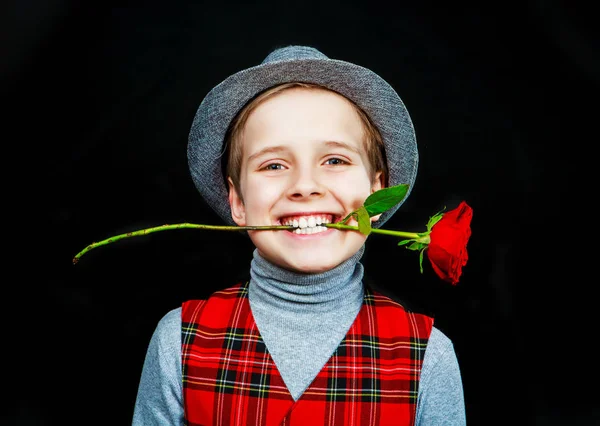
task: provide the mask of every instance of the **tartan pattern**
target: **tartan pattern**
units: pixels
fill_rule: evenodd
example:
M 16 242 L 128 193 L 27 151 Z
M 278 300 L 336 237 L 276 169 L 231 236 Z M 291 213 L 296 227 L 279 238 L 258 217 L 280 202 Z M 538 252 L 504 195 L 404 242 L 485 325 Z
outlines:
M 261 337 L 253 318 L 248 300 L 248 283 L 241 284 L 216 292 L 207 300 L 189 300 L 182 305 L 182 360 L 185 424 L 189 426 L 209 425 L 222 426 L 238 425 L 283 426 L 316 425 L 338 426 L 361 425 L 414 425 L 419 378 L 424 354 L 433 323 L 431 317 L 408 311 L 399 304 L 385 296 L 366 288 L 363 306 L 342 342 L 311 384 L 296 402 L 291 397 Z

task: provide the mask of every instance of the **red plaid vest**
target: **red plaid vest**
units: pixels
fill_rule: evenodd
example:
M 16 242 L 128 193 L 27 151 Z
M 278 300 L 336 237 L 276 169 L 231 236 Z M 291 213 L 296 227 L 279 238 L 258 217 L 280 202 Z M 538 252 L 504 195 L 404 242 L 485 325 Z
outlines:
M 353 324 L 335 352 L 300 398 L 294 401 L 282 379 L 259 333 L 249 305 L 247 284 L 239 284 L 230 288 L 216 292 L 206 300 L 191 300 L 182 304 L 182 364 L 185 425 L 291 426 L 414 425 L 419 379 L 423 357 L 433 323 L 433 318 L 405 310 L 401 305 L 387 297 L 366 288 L 363 305 Z

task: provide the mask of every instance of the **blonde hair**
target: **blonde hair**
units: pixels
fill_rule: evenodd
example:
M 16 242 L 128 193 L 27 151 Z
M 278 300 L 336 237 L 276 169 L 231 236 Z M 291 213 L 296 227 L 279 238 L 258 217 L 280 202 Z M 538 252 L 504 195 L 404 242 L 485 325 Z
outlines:
M 225 146 L 226 152 L 225 157 L 227 161 L 223 171 L 226 178 L 230 177 L 238 196 L 243 200 L 240 185 L 240 176 L 243 152 L 242 133 L 246 123 L 252 111 L 265 101 L 275 95 L 289 89 L 298 88 L 324 90 L 339 94 L 332 90 L 316 84 L 297 82 L 289 82 L 272 87 L 260 93 L 241 109 L 231 123 L 225 138 Z M 369 162 L 371 180 L 374 181 L 377 173 L 381 171 L 381 178 L 384 185 L 388 186 L 388 170 L 383 139 L 379 131 L 371 121 L 368 115 L 357 105 L 349 99 L 344 97 L 352 104 L 360 119 L 364 130 L 364 144 Z

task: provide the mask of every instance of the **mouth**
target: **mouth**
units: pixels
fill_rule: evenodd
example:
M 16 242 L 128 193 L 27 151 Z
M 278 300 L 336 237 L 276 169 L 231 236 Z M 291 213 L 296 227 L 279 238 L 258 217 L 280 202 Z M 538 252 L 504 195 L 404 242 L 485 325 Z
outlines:
M 335 221 L 340 219 L 340 217 L 332 214 L 318 213 L 320 214 L 301 215 L 281 217 L 279 221 L 281 225 L 294 227 L 295 229 L 288 231 L 300 235 L 307 235 L 319 233 L 327 231 L 328 229 L 325 224 L 330 223 L 334 223 Z

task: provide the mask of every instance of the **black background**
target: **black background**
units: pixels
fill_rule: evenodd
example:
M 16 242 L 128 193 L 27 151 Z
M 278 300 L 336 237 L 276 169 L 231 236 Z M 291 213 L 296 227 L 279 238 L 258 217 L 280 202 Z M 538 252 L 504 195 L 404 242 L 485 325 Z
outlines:
M 589 6 L 563 1 L 441 3 L 435 7 L 401 2 L 112 2 L 38 1 L 5 3 L 2 19 L 2 80 L 5 210 L 4 315 L 5 394 L 2 425 L 129 425 L 146 347 L 158 319 L 185 299 L 202 297 L 233 282 L 247 270 L 252 250 L 249 239 L 237 233 L 179 230 L 132 238 L 94 249 L 73 266 L 72 257 L 90 243 L 122 233 L 168 223 L 222 223 L 196 192 L 187 169 L 186 144 L 191 121 L 205 93 L 230 74 L 260 62 L 273 48 L 289 44 L 310 44 L 329 56 L 370 67 L 394 86 L 412 114 L 420 150 L 419 174 L 411 196 L 385 228 L 420 232 L 431 214 L 465 199 L 474 209 L 468 263 L 456 288 L 438 281 L 425 260 L 423 275 L 418 272 L 418 255 L 397 246 L 391 237 L 373 235 L 363 260 L 368 274 L 390 293 L 435 316 L 437 326 L 453 339 L 463 375 L 469 425 L 600 425 L 594 327 L 596 273 L 594 267 L 596 119 L 600 69 L 594 16 Z

